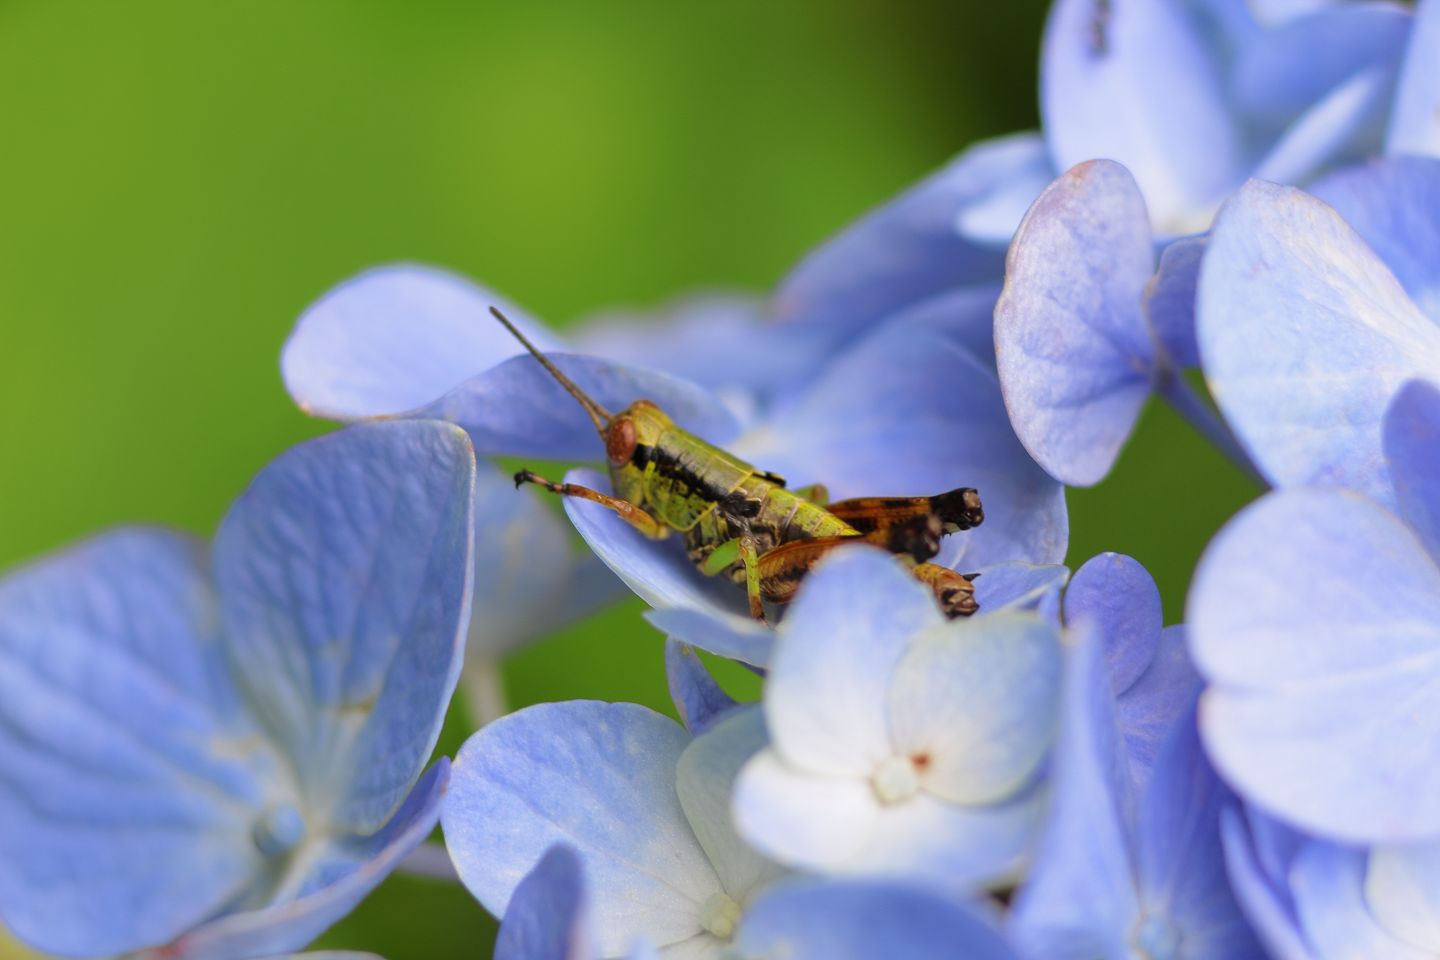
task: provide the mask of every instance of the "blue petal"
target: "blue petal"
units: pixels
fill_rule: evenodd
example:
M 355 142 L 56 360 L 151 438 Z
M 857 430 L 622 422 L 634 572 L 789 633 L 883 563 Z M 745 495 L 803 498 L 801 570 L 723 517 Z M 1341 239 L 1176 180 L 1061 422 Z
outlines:
M 987 614 L 1006 609 L 1037 609 L 1048 617 L 1058 605 L 1059 595 L 1069 575 L 1068 568 L 1058 564 L 1038 565 L 1016 562 L 985 567 L 975 581 L 975 597 L 982 612 Z
M 114 531 L 10 574 L 0 585 L 0 853 L 0 914 L 15 934 L 46 952 L 86 955 L 117 954 L 166 941 L 250 891 L 265 861 L 250 834 L 267 803 L 280 761 L 245 716 L 223 665 L 215 633 L 215 600 L 203 567 L 204 545 L 185 536 L 154 528 Z
M 1163 622 L 1160 595 L 1153 579 L 1139 562 L 1123 554 L 1103 553 L 1086 562 L 1072 577 L 1062 604 L 1067 624 L 1088 620 L 1102 641 L 1107 668 L 1115 692 L 1118 696 L 1129 689 L 1149 667 L 1154 657 Z
M 1206 212 L 1242 177 L 1243 144 L 1226 102 L 1217 55 L 1182 3 L 1169 0 L 1098 5 L 1088 0 L 1060 0 L 1052 8 L 1044 39 L 1041 76 L 1043 124 L 1056 166 L 1062 169 L 1102 156 L 1128 166 L 1138 182 L 1155 223 L 1167 232 L 1186 233 L 1205 228 Z
M 1246 831 L 1244 817 L 1238 808 L 1233 806 L 1222 810 L 1220 828 L 1229 877 L 1233 893 L 1259 939 L 1277 960 L 1316 960 L 1316 956 L 1305 942 L 1282 878 L 1276 879 L 1267 874 L 1251 838 Z
M 673 607 L 653 610 L 644 615 L 647 621 L 669 636 L 710 653 L 764 669 L 768 667 L 776 635 L 773 629 L 749 617 L 700 608 Z
M 517 489 L 509 476 L 485 461 L 476 466 L 473 613 L 466 647 L 470 657 L 496 657 L 584 616 L 622 595 L 624 587 L 591 551 L 574 546 L 571 525 L 541 499 L 554 496 L 530 485 Z
M 705 610 L 721 616 L 746 610 L 744 590 L 722 577 L 705 578 L 687 556 L 677 535 L 660 542 L 647 538 L 604 506 L 577 498 L 565 498 L 564 507 L 574 526 L 597 556 L 640 597 L 656 608 L 678 607 Z M 594 471 L 581 469 L 569 472 L 564 480 L 607 492 L 611 489 L 609 482 Z M 703 647 L 702 643 L 680 636 L 684 640 Z
M 1137 794 L 1142 793 L 1147 783 L 1161 742 L 1201 688 L 1202 680 L 1189 657 L 1186 641 L 1186 629 L 1182 626 L 1172 626 L 1161 631 L 1151 661 L 1142 675 L 1119 696 L 1117 706 L 1120 725 L 1124 735 Z
M 1004 262 L 1000 247 L 1010 236 L 995 223 L 1006 218 L 1004 213 L 980 213 L 978 208 L 995 202 L 1018 213 L 1024 206 L 1010 198 L 1013 180 L 1034 181 L 1033 168 L 1046 164 L 1042 144 L 1031 134 L 978 144 L 940 170 L 839 233 L 808 256 L 782 281 L 774 307 L 781 321 L 823 325 L 841 337 L 853 335 L 909 305 L 955 287 L 998 279 Z M 977 242 L 960 235 L 956 221 L 969 210 L 981 231 L 990 235 Z
M 1418 157 L 1378 159 L 1334 174 L 1310 187 L 1310 193 L 1332 206 L 1384 262 L 1419 308 L 1440 324 L 1440 160 Z
M 1134 822 L 1124 747 L 1117 724 L 1111 682 L 1104 665 L 1098 636 L 1082 628 L 1069 655 L 1062 699 L 1062 720 L 1052 760 L 1050 809 L 1027 880 L 1019 890 L 1012 915 L 1012 938 L 1025 955 L 1038 958 L 1128 957 L 1128 937 L 1140 911 L 1131 864 Z
M 1046 190 L 1027 214 L 1008 256 L 1005 288 L 995 310 L 995 338 L 999 377 L 1010 418 L 1027 450 L 1052 476 L 1069 485 L 1092 486 L 1108 473 L 1150 394 L 1156 350 L 1142 311 L 1142 296 L 1154 266 L 1150 227 L 1141 193 L 1125 168 L 1104 160 L 1084 163 L 1068 171 Z
M 590 960 L 596 953 L 589 940 L 587 925 L 587 903 L 582 863 L 574 849 L 562 843 L 552 847 L 517 886 L 506 910 L 495 947 L 494 960 Z
M 960 345 L 973 327 L 974 316 L 961 312 L 918 319 L 904 316 L 882 326 L 837 359 L 805 396 L 737 444 L 737 452 L 759 466 L 777 471 L 797 484 L 824 483 L 833 498 L 884 495 L 932 495 L 961 486 L 977 487 L 985 506 L 986 522 L 977 529 L 949 537 L 966 545 L 958 562 L 971 570 L 1002 562 L 1060 563 L 1069 535 L 1062 487 L 1034 464 L 1012 431 L 994 374 Z
M 691 647 L 672 638 L 666 638 L 665 655 L 668 687 L 672 702 L 687 730 L 694 736 L 702 733 L 736 706 L 737 702 L 727 694 L 714 679 Z
M 1234 800 L 1211 768 L 1201 749 L 1194 710 L 1196 689 L 1178 712 L 1177 722 L 1168 730 L 1139 810 L 1138 835 L 1138 879 L 1143 907 L 1177 930 L 1188 956 L 1221 960 L 1264 960 L 1265 955 L 1248 925 L 1231 890 L 1222 849 L 1219 824 L 1222 808 Z
M 993 323 L 994 307 L 1002 286 L 997 282 L 957 288 L 915 303 L 898 312 L 885 322 L 892 334 L 907 329 L 943 329 L 950 340 L 993 371 L 995 361 Z
M 524 356 L 511 358 L 460 384 L 438 400 L 405 414 L 412 417 L 448 420 L 467 429 L 478 453 L 565 460 L 602 460 L 605 446 L 581 405 L 531 357 Z M 597 358 L 552 352 L 548 358 L 604 409 L 617 413 L 638 399 L 648 399 L 662 408 L 679 426 L 714 443 L 725 444 L 739 432 L 736 417 L 720 399 L 701 387 L 659 372 L 623 367 Z
M 1384 426 L 1384 449 L 1389 462 L 1401 516 L 1427 547 L 1432 557 L 1440 564 L 1440 389 L 1428 382 L 1414 380 L 1402 387 L 1387 413 Z
M 1440 330 L 1415 306 L 1393 275 L 1336 213 L 1318 200 L 1292 189 L 1252 180 L 1228 202 L 1217 219 L 1201 269 L 1197 317 L 1200 351 L 1212 395 L 1260 469 L 1279 486 L 1313 483 L 1346 486 L 1387 504 L 1394 501 L 1380 443 L 1380 421 L 1391 397 L 1405 380 L 1440 368 Z
M 359 425 L 290 449 L 260 473 L 228 513 L 215 539 L 214 558 L 226 655 L 251 710 L 293 762 L 308 807 L 334 828 L 369 833 L 391 816 L 419 774 L 436 741 L 459 671 L 469 614 L 474 462 L 466 435 L 451 424 L 401 421 Z
M 1406 154 L 1440 156 L 1440 74 L 1435 69 L 1435 51 L 1440 48 L 1440 4 L 1432 0 L 1419 0 L 1401 72 L 1385 146 L 1386 153 L 1391 155 Z
M 1305 848 L 1297 859 L 1292 876 L 1292 884 L 1301 921 L 1308 937 L 1322 960 L 1344 960 L 1348 958 L 1384 958 L 1388 960 L 1431 960 L 1434 950 L 1422 950 L 1393 936 L 1376 922 L 1365 899 L 1364 883 L 1366 859 L 1364 852 L 1315 841 Z
M 1057 173 L 1043 139 L 1036 132 L 1022 132 L 978 142 L 967 149 L 962 156 L 974 176 L 983 177 L 987 187 L 963 205 L 956 218 L 956 225 L 961 235 L 978 243 L 1007 246 L 1027 209 Z
M 637 705 L 575 701 L 531 706 L 489 724 L 469 739 L 456 759 L 452 786 L 441 815 L 446 841 L 463 883 L 490 912 L 502 915 L 520 881 L 552 844 L 564 841 L 577 849 L 591 883 L 594 930 L 602 957 L 620 954 L 642 935 L 661 947 L 699 934 L 701 905 L 719 889 L 719 880 L 684 816 L 675 789 L 676 765 L 690 738 L 677 723 Z
M 878 881 L 828 881 L 803 880 L 769 890 L 747 911 L 734 943 L 745 956 L 785 956 L 800 960 L 946 960 L 960 956 L 970 960 L 1014 960 L 1015 954 L 982 915 L 948 899 L 903 885 Z
M 1195 302 L 1200 264 L 1204 254 L 1207 237 L 1200 236 L 1180 239 L 1167 246 L 1161 254 L 1156 273 L 1147 284 L 1143 297 L 1144 311 L 1151 328 L 1173 364 L 1181 368 L 1196 368 L 1200 362 L 1195 331 Z
M 1425 843 L 1371 848 L 1366 869 L 1365 898 L 1370 914 L 1378 925 L 1405 942 L 1422 947 L 1430 954 L 1440 952 L 1440 884 L 1440 846 L 1433 838 Z
M 371 269 L 331 289 L 302 314 L 284 348 L 280 362 L 286 386 L 301 408 L 314 415 L 343 420 L 407 412 L 434 400 L 471 377 L 524 350 L 488 312 L 491 305 L 501 308 L 541 350 L 555 350 L 555 341 L 524 312 L 487 289 L 440 269 L 416 265 L 396 265 Z
M 244 960 L 300 949 L 352 910 L 432 832 L 439 818 L 441 800 L 449 780 L 450 762 L 443 757 L 425 773 L 392 819 L 376 835 L 338 846 L 311 869 L 312 875 L 324 881 L 312 884 L 301 897 L 256 910 L 225 915 L 200 927 L 166 948 L 166 956 L 181 960 Z
M 1440 682 L 1440 573 L 1413 534 L 1386 510 L 1343 490 L 1282 490 L 1244 510 L 1222 530 L 1201 559 L 1189 598 L 1191 648 L 1199 669 L 1212 684 L 1202 703 L 1202 728 L 1211 757 L 1224 776 L 1248 800 L 1312 832 L 1357 841 L 1399 841 L 1440 833 L 1440 771 L 1428 759 L 1430 745 L 1440 740 L 1440 717 L 1418 705 L 1433 702 Z
M 1338 164 L 1350 162 L 1376 151 L 1379 138 L 1378 131 L 1387 110 L 1393 89 L 1394 71 L 1389 66 L 1379 65 L 1359 72 L 1338 85 L 1290 125 L 1253 168 L 1252 177 L 1290 184 L 1307 180 Z

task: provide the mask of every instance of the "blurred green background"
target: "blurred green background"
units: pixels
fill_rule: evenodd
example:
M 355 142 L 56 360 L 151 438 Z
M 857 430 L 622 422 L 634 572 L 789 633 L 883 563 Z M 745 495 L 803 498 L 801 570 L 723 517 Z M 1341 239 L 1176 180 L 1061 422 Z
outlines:
M 810 247 L 979 138 L 1036 125 L 1035 66 L 1044 2 L 941 4 L 936 2 L 514 3 L 293 0 L 286 2 L 95 3 L 0 0 L 0 566 L 10 566 L 113 523 L 156 520 L 207 533 L 252 474 L 285 447 L 327 428 L 294 410 L 277 376 L 278 349 L 301 308 L 332 284 L 370 265 L 401 259 L 440 263 L 483 280 L 558 325 L 601 306 L 656 303 L 695 286 L 769 287 Z M 1102 549 L 1130 552 L 1160 580 L 1170 622 L 1181 619 L 1185 584 L 1205 540 L 1251 494 L 1248 485 L 1164 411 L 1152 407 L 1114 476 L 1098 489 L 1072 493 L 1072 566 Z M 657 640 L 632 602 L 511 658 L 505 672 L 514 704 L 577 697 L 638 700 L 668 710 Z M 396 876 L 321 943 L 374 950 L 393 959 L 487 957 L 494 923 L 458 888 Z M 457 715 L 442 746 L 454 750 L 467 731 Z

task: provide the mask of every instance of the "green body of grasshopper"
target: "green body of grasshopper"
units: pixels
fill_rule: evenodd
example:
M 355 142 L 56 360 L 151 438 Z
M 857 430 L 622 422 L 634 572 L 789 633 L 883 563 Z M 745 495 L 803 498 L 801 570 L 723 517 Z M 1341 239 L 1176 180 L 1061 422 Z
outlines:
M 612 415 L 586 395 L 492 308 L 492 312 L 575 398 L 587 412 L 605 444 L 614 495 L 575 485 L 549 481 L 525 469 L 516 475 L 516 483 L 534 482 L 560 495 L 587 499 L 608 507 L 643 535 L 660 540 L 676 532 L 683 536 L 689 556 L 706 575 L 726 575 L 745 586 L 752 615 L 764 619 L 763 602 L 788 603 L 806 572 L 829 550 L 848 543 L 869 542 L 894 552 L 932 591 L 948 616 L 968 615 L 977 609 L 970 579 L 947 568 L 926 562 L 938 552 L 942 534 L 978 525 L 984 518 L 977 492 L 966 487 L 933 497 L 862 498 L 825 505 L 823 488 L 789 491 L 782 478 L 757 468 L 679 428 L 657 405 L 643 399 Z

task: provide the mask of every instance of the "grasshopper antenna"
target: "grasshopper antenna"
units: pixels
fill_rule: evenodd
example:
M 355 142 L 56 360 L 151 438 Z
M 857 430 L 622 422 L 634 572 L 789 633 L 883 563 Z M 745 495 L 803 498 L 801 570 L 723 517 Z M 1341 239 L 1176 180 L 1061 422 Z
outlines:
M 530 342 L 498 308 L 492 305 L 488 310 L 566 390 L 579 402 L 603 437 L 612 415 L 583 391 Z

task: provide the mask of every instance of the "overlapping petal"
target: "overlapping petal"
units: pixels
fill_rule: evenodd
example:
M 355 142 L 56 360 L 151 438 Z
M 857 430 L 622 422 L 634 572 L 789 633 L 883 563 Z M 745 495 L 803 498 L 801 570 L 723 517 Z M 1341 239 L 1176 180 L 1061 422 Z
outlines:
M 692 735 L 699 735 L 737 706 L 737 702 L 724 691 L 711 675 L 692 647 L 668 636 L 665 643 L 665 656 L 668 690 L 681 721 Z
M 1402 387 L 1387 412 L 1384 425 L 1384 450 L 1391 469 L 1400 515 L 1426 546 L 1433 558 L 1440 564 L 1440 388 L 1427 381 L 1413 381 Z
M 1434 69 L 1435 50 L 1440 47 L 1440 5 L 1432 0 L 1419 0 L 1403 64 L 1385 145 L 1387 155 L 1414 154 L 1440 157 L 1440 76 Z
M 1163 623 L 1160 595 L 1153 579 L 1139 562 L 1123 554 L 1105 553 L 1088 560 L 1072 577 L 1064 599 L 1064 612 L 1067 623 L 1089 621 L 1101 638 L 1108 672 L 1117 695 L 1129 689 L 1150 666 Z
M 552 847 L 516 887 L 506 911 L 495 946 L 494 960 L 590 960 L 594 952 L 589 936 L 588 907 L 582 862 L 574 849 L 562 843 Z

